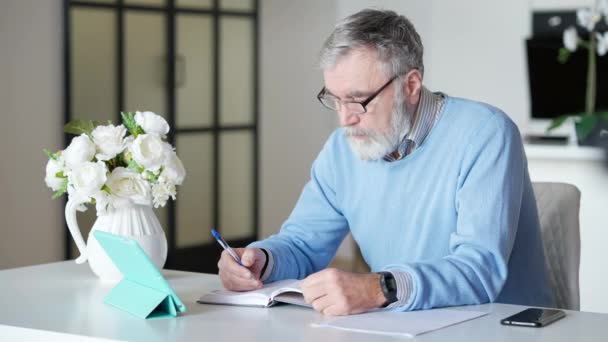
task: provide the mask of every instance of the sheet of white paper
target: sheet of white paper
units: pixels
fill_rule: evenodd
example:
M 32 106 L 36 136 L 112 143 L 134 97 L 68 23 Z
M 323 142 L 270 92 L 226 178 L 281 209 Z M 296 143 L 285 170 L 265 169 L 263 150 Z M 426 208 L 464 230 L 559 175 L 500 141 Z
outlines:
M 318 323 L 313 323 L 312 326 L 319 327 L 328 327 L 351 331 L 387 335 L 407 337 L 411 337 L 483 316 L 487 314 L 486 312 L 470 311 L 447 309 L 434 309 L 432 310 L 427 310 L 408 312 L 380 311 L 329 319 Z

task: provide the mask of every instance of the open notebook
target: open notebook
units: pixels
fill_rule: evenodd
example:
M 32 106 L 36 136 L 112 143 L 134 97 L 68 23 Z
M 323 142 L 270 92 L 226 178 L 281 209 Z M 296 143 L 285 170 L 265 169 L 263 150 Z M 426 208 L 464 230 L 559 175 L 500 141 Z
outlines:
M 266 284 L 258 290 L 243 292 L 236 292 L 222 289 L 212 291 L 200 297 L 198 303 L 248 306 L 269 307 L 279 302 L 311 307 L 305 302 L 300 285 L 300 280 L 289 279 Z

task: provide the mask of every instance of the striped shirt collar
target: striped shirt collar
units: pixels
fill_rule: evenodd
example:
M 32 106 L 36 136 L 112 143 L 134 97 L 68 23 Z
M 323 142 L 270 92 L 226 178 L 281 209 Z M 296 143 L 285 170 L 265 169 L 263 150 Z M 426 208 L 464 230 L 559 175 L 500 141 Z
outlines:
M 414 116 L 414 121 L 411 129 L 402 140 L 396 151 L 385 156 L 383 160 L 390 162 L 399 160 L 411 153 L 422 144 L 425 139 L 438 119 L 444 102 L 444 95 L 440 93 L 434 93 L 423 86 L 421 92 L 420 100 Z

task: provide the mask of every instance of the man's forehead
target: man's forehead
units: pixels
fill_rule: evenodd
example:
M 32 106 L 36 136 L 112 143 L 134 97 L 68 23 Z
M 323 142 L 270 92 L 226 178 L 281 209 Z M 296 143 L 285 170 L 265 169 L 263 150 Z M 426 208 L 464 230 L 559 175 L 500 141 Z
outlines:
M 332 68 L 324 70 L 323 74 L 325 85 L 327 92 L 335 96 L 355 96 L 368 94 L 380 83 L 384 81 L 386 77 L 382 71 L 381 64 L 377 59 L 373 52 L 363 51 L 353 51 L 347 55 L 340 57 Z

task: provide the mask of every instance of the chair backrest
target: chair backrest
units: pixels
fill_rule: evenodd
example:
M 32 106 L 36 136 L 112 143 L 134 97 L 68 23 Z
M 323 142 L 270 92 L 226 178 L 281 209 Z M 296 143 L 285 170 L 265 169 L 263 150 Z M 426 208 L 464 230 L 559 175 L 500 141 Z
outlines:
M 579 310 L 580 306 L 579 283 L 580 245 L 579 213 L 581 193 L 574 185 L 563 183 L 533 182 L 533 187 L 537 203 L 542 237 L 549 280 L 553 290 L 557 307 L 565 309 Z

